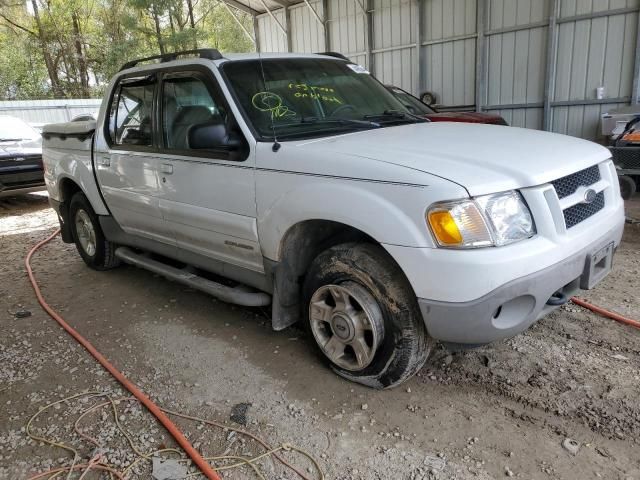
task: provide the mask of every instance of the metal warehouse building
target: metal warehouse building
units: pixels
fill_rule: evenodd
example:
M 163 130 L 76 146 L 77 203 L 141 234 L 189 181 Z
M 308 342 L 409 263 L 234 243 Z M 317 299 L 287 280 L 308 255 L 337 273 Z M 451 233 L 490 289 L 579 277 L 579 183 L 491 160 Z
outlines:
M 638 29 L 640 0 L 260 0 L 225 0 L 227 5 L 254 15 L 254 32 L 246 32 L 254 41 L 258 50 L 265 52 L 311 52 L 336 51 L 365 66 L 381 81 L 399 86 L 415 94 L 428 91 L 436 95 L 437 103 L 448 108 L 496 112 L 513 125 L 554 131 L 591 139 L 599 137 L 601 113 L 638 101 L 640 54 Z

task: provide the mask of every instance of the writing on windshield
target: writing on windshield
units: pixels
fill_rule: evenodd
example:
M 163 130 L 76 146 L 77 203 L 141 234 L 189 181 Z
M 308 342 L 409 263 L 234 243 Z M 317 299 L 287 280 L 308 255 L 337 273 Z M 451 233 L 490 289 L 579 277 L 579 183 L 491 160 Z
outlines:
M 294 98 L 303 99 L 321 100 L 325 102 L 331 102 L 339 104 L 345 103 L 335 95 L 335 89 L 330 87 L 309 85 L 305 83 L 298 84 L 290 83 L 288 88 L 295 91 Z
M 330 133 L 366 128 L 373 128 L 411 121 L 401 115 L 408 109 L 381 84 L 370 75 L 354 69 L 346 61 L 323 58 L 308 58 L 285 57 L 238 61 L 233 61 L 223 64 L 222 69 L 229 87 L 233 90 L 246 118 L 261 138 L 270 139 L 275 135 L 279 138 L 312 136 L 326 132 Z M 382 121 L 371 122 L 369 117 L 377 116 L 390 111 L 401 113 Z
M 252 98 L 252 104 L 254 108 L 261 112 L 270 113 L 272 119 L 276 119 L 290 117 L 295 117 L 296 113 L 283 104 L 282 98 L 277 94 L 270 92 L 257 92 Z

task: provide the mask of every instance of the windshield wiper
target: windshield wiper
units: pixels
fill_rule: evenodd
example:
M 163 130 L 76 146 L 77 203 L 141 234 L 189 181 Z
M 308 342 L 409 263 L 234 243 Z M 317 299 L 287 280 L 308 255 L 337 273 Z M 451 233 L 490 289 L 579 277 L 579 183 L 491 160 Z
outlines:
M 372 121 L 364 120 L 338 118 L 332 119 L 328 118 L 308 117 L 302 117 L 299 122 L 283 124 L 279 124 L 275 127 L 278 129 L 277 138 L 294 138 L 325 135 L 351 131 L 357 129 L 375 129 L 383 127 L 380 123 Z M 311 129 L 282 131 L 281 128 L 306 126 L 305 125 L 321 127 L 316 129 Z
M 297 122 L 274 125 L 278 129 L 277 138 L 292 138 L 321 135 L 347 131 L 355 129 L 373 129 L 383 127 L 380 123 L 374 121 L 353 119 L 337 118 L 323 118 L 312 116 L 303 117 Z M 323 127 L 314 130 L 308 129 L 301 131 L 297 130 L 291 131 L 282 131 L 283 128 L 300 127 L 305 125 Z
M 371 127 L 376 128 L 380 127 L 379 123 L 367 120 L 348 119 L 342 118 L 329 118 L 307 117 L 302 117 L 300 121 L 301 124 L 329 124 L 350 125 L 370 128 Z
M 378 119 L 384 121 L 409 121 L 413 123 L 422 123 L 428 121 L 423 118 L 413 114 L 407 112 L 403 112 L 396 110 L 386 110 L 379 114 L 375 114 L 365 115 L 363 118 L 367 120 L 372 119 Z

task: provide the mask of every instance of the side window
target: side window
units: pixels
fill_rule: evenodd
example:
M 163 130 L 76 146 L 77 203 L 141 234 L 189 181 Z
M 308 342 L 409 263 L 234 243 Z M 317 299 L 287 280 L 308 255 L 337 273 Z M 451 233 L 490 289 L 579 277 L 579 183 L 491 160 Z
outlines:
M 152 121 L 153 117 L 152 108 L 155 85 L 155 79 L 146 78 L 141 80 L 123 81 L 114 96 L 109 118 L 109 131 L 112 144 L 121 145 L 153 146 L 153 134 Z
M 204 148 L 192 139 L 204 128 L 216 128 L 222 131 L 226 129 L 226 115 L 224 109 L 214 98 L 209 91 L 204 81 L 199 76 L 181 75 L 179 77 L 165 78 L 163 82 L 162 97 L 162 128 L 165 148 L 181 150 Z

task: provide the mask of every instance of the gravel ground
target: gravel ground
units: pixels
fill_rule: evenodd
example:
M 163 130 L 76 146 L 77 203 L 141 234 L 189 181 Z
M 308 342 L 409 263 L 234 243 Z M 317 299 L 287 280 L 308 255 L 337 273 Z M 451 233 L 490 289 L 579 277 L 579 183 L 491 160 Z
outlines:
M 374 391 L 343 381 L 320 365 L 300 329 L 271 332 L 266 311 L 235 307 L 130 266 L 99 274 L 86 268 L 74 248 L 56 239 L 33 258 L 35 272 L 50 304 L 149 395 L 165 408 L 238 427 L 229 417 L 248 405 L 245 429 L 274 445 L 294 444 L 314 454 L 328 479 L 481 479 L 513 477 L 528 479 L 640 479 L 640 332 L 572 305 L 566 306 L 517 337 L 476 350 L 454 353 L 439 349 L 427 366 L 405 385 L 390 391 Z M 31 433 L 60 442 L 76 451 L 84 463 L 100 450 L 106 462 L 122 471 L 136 458 L 132 445 L 143 454 L 175 445 L 160 425 L 135 402 L 121 401 L 114 407 L 109 403 L 83 416 L 77 428 L 95 444 L 73 431 L 75 421 L 92 406 L 129 395 L 39 308 L 25 275 L 23 259 L 30 247 L 54 229 L 57 222 L 44 196 L 30 195 L 0 200 L 0 316 L 3 326 L 0 342 L 0 478 L 15 479 L 73 462 L 73 452 L 26 436 L 27 423 L 33 415 Z M 611 275 L 593 291 L 583 292 L 586 299 L 634 318 L 640 318 L 638 287 L 640 283 L 640 225 L 629 223 Z M 230 430 L 173 417 L 204 455 L 254 455 L 264 451 L 253 441 Z M 258 463 L 267 479 L 293 479 L 297 476 L 269 458 Z M 309 461 L 293 452 L 283 453 L 310 478 L 319 478 Z M 246 466 L 224 472 L 224 479 L 259 478 Z M 135 464 L 130 478 L 151 478 L 151 461 Z M 630 215 L 640 219 L 640 198 L 629 203 Z M 84 395 L 41 411 L 48 404 L 80 393 Z M 117 426 L 128 432 L 131 444 Z M 178 458 L 168 451 L 162 458 Z

